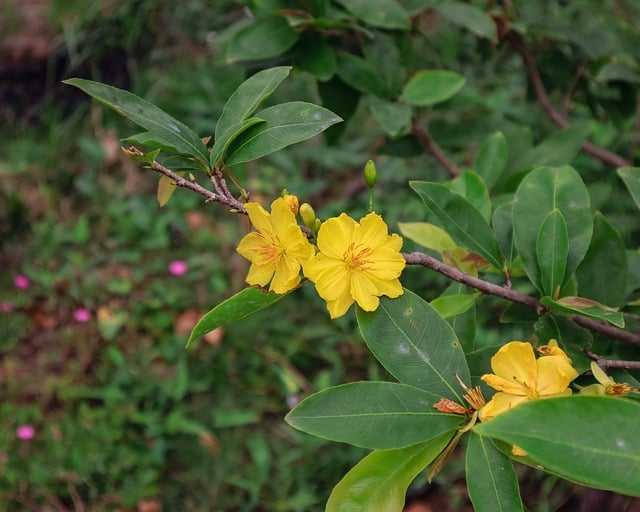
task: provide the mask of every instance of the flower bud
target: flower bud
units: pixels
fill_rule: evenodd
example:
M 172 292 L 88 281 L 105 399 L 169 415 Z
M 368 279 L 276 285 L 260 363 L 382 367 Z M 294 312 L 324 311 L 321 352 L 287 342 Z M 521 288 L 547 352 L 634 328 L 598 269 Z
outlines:
M 364 175 L 365 181 L 368 187 L 371 188 L 374 186 L 377 180 L 377 173 L 375 164 L 372 160 L 368 160 L 365 165 L 364 170 Z
M 284 194 L 283 198 L 290 208 L 292 212 L 296 215 L 298 214 L 299 206 L 299 201 L 297 196 L 289 194 Z
M 301 218 L 305 226 L 310 229 L 314 229 L 316 221 L 316 215 L 314 210 L 309 203 L 304 203 L 300 205 L 299 212 Z

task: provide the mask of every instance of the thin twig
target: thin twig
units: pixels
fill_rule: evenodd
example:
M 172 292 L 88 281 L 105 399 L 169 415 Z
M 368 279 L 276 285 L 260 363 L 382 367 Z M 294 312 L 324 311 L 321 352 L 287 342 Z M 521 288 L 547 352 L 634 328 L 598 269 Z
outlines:
M 161 164 L 154 160 L 151 164 L 152 169 L 172 179 L 176 186 L 187 188 L 201 195 L 206 198 L 206 202 L 218 202 L 227 205 L 243 214 L 247 213 L 243 203 L 238 200 L 229 193 L 228 194 L 224 193 L 222 194 L 213 192 L 203 187 L 195 181 L 188 180 L 180 176 L 173 171 L 161 165 Z
M 535 309 L 538 315 L 547 309 L 534 297 L 522 293 L 505 286 L 500 286 L 467 274 L 436 259 L 426 254 L 418 252 L 402 254 L 407 264 L 421 265 L 431 269 L 455 281 L 469 286 L 487 294 L 497 296 Z M 640 346 L 640 335 L 629 332 L 601 321 L 579 315 L 572 315 L 572 320 L 589 330 L 603 334 L 613 339 Z
M 550 119 L 559 127 L 564 129 L 570 126 L 569 120 L 553 106 L 548 95 L 533 57 L 520 34 L 512 31 L 507 34 L 506 39 L 521 57 L 539 103 Z M 632 166 L 632 162 L 617 154 L 597 146 L 588 141 L 582 142 L 582 150 L 586 153 L 608 165 L 618 168 L 623 167 Z
M 586 68 L 587 60 L 580 62 L 575 72 L 572 77 L 565 93 L 562 99 L 561 106 L 561 112 L 563 116 L 567 117 L 569 114 L 571 102 L 576 89 L 579 82 Z
M 460 175 L 460 171 L 456 164 L 450 160 L 429 133 L 424 123 L 424 119 L 419 118 L 412 124 L 412 134 L 416 137 L 426 153 L 430 154 L 432 156 L 448 171 L 450 175 L 456 177 Z
M 584 349 L 584 353 L 590 358 L 594 360 L 601 368 L 632 369 L 640 369 L 640 361 L 613 360 L 609 360 L 603 357 L 592 352 L 588 349 Z

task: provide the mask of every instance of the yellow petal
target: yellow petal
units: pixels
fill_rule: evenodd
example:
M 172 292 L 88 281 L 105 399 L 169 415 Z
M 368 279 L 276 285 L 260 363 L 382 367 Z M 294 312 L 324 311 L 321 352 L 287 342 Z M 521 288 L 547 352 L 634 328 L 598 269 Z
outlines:
M 278 262 L 273 279 L 270 286 L 270 290 L 276 293 L 283 294 L 288 292 L 296 287 L 300 281 L 300 264 L 294 259 L 283 255 Z
M 377 247 L 384 244 L 388 236 L 388 229 L 381 216 L 374 213 L 370 213 L 361 219 L 359 225 L 354 229 L 353 240 L 357 245 L 360 244 L 370 247 Z
M 250 266 L 250 268 L 246 278 L 246 282 L 251 285 L 255 285 L 266 286 L 271 279 L 274 273 L 274 267 L 271 265 L 260 265 L 255 263 Z
M 494 374 L 486 374 L 481 376 L 481 380 L 494 389 L 498 391 L 517 395 L 526 396 L 530 394 L 533 388 L 529 388 L 520 383 L 509 380 Z
M 546 356 L 540 357 L 537 361 L 537 367 L 538 381 L 536 387 L 537 392 L 541 396 L 547 396 L 559 394 L 566 391 L 571 381 L 578 376 L 577 371 L 567 361 L 567 357 L 560 355 L 554 356 Z
M 531 344 L 519 341 L 512 341 L 501 347 L 491 360 L 491 366 L 495 375 L 515 384 L 520 384 L 533 390 L 536 389 L 537 373 L 536 359 Z
M 497 392 L 493 397 L 479 412 L 479 417 L 480 421 L 487 421 L 502 413 L 515 407 L 518 405 L 527 401 L 527 397 L 500 392 Z
M 377 292 L 375 294 L 379 296 L 384 295 L 390 298 L 394 298 L 398 297 L 404 293 L 404 291 L 400 282 L 398 279 L 388 280 L 390 279 L 380 279 L 375 275 L 369 272 L 366 272 L 367 278 L 375 285 Z
M 317 244 L 319 250 L 327 256 L 337 259 L 342 259 L 345 253 L 352 242 L 352 236 L 357 223 L 351 218 L 343 212 L 338 218 L 331 218 L 323 222 L 318 233 Z
M 523 457 L 528 455 L 528 453 L 517 445 L 513 445 L 512 448 L 512 453 L 514 456 L 518 456 Z
M 321 253 L 309 259 L 304 265 L 304 273 L 315 285 L 318 293 L 325 301 L 333 301 L 341 298 L 350 297 L 350 276 L 345 267 L 343 262 L 328 258 Z
M 374 311 L 379 306 L 379 300 L 377 296 L 377 289 L 371 280 L 367 279 L 366 275 L 362 272 L 354 271 L 351 277 L 351 296 L 364 311 Z
M 348 311 L 349 307 L 353 304 L 353 300 L 350 295 L 342 295 L 339 299 L 332 301 L 327 301 L 327 308 L 329 311 L 331 319 L 334 319 L 344 315 Z
M 266 231 L 273 231 L 273 227 L 271 223 L 270 215 L 259 203 L 253 202 L 249 202 L 244 205 L 250 220 L 255 229 L 261 232 Z

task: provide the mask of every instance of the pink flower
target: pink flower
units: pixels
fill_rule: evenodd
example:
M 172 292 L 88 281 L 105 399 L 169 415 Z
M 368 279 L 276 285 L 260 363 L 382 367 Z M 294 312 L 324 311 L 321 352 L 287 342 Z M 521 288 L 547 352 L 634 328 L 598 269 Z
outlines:
M 169 271 L 171 275 L 177 276 L 181 276 L 185 274 L 188 270 L 188 266 L 186 262 L 182 260 L 175 260 L 169 263 Z
M 36 433 L 35 428 L 31 425 L 25 424 L 19 426 L 16 430 L 16 436 L 20 439 L 24 441 L 28 441 L 34 438 Z
M 0 312 L 5 313 L 10 313 L 14 311 L 14 306 L 10 301 L 6 300 L 0 302 Z
M 90 310 L 86 308 L 79 308 L 74 311 L 74 317 L 77 322 L 81 322 L 82 323 L 87 322 L 91 320 L 92 314 Z
M 29 288 L 30 284 L 30 281 L 28 277 L 24 275 L 20 274 L 19 274 L 14 277 L 14 283 L 15 287 L 21 289 L 25 289 Z

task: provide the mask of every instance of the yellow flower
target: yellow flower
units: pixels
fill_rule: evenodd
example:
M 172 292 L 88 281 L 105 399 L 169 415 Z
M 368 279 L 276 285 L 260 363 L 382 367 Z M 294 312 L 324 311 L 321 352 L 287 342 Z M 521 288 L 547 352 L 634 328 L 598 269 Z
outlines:
M 401 254 L 402 238 L 396 234 L 388 235 L 387 226 L 379 215 L 371 213 L 361 219 L 360 223 L 343 213 L 339 217 L 329 219 L 321 224 L 316 242 L 320 252 L 303 264 L 304 274 L 314 283 L 319 294 L 326 302 L 331 318 L 343 316 L 355 301 L 364 311 L 373 311 L 379 306 L 379 296 L 385 295 L 393 299 L 404 293 L 398 278 L 405 266 L 405 260 Z
M 250 220 L 257 232 L 252 232 L 243 237 L 237 248 L 237 252 L 252 262 L 246 280 L 247 284 L 265 286 L 271 281 L 269 290 L 281 294 L 287 293 L 298 285 L 301 279 L 300 275 L 301 263 L 315 254 L 313 247 L 308 241 L 296 222 L 295 216 L 291 208 L 291 201 L 284 198 L 278 198 L 271 204 L 271 214 L 265 211 L 260 204 L 253 202 L 246 203 L 245 206 Z
M 627 383 L 617 383 L 614 379 L 607 375 L 601 367 L 594 361 L 592 361 L 590 366 L 592 372 L 598 383 L 586 386 L 580 389 L 580 394 L 595 395 L 624 396 L 632 392 L 636 392 L 639 390 Z
M 522 403 L 530 400 L 557 395 L 572 394 L 568 387 L 571 381 L 577 377 L 578 373 L 571 365 L 571 361 L 561 349 L 552 341 L 544 353 L 550 353 L 536 359 L 531 344 L 519 341 L 512 341 L 501 347 L 491 360 L 491 366 L 494 374 L 486 374 L 481 377 L 484 382 L 498 391 L 488 403 L 480 410 L 479 417 L 481 421 L 485 421 Z

